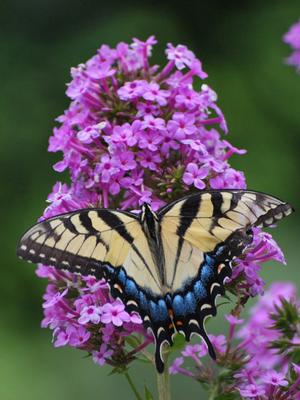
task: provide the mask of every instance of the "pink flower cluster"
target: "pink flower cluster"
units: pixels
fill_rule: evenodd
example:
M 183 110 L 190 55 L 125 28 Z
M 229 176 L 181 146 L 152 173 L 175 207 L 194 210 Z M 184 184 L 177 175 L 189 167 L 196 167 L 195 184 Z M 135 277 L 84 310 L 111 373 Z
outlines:
M 276 260 L 285 265 L 285 259 L 281 250 L 270 234 L 262 231 L 257 228 L 253 228 L 254 237 L 251 246 L 250 245 L 241 259 L 235 261 L 236 265 L 233 269 L 232 277 L 229 285 L 230 285 L 237 280 L 237 289 L 239 293 L 248 296 L 255 296 L 258 294 L 263 294 L 263 291 L 265 283 L 259 275 L 261 268 L 261 263 L 271 260 Z M 242 275 L 244 279 L 240 283 L 239 280 Z
M 289 45 L 290 45 L 293 51 L 291 55 L 285 60 L 287 64 L 295 66 L 298 72 L 300 72 L 300 19 L 299 21 L 291 26 L 289 30 L 283 37 L 283 41 Z
M 49 279 L 43 303 L 44 317 L 41 327 L 50 327 L 53 331 L 53 338 L 54 346 L 58 347 L 66 345 L 88 351 L 92 356 L 94 361 L 101 365 L 108 361 L 111 365 L 126 365 L 128 353 L 125 349 L 125 339 L 133 333 L 141 333 L 146 336 L 147 344 L 151 342 L 152 338 L 148 337 L 144 331 L 141 318 L 135 313 L 129 314 L 125 311 L 123 303 L 119 300 L 113 300 L 110 295 L 107 283 L 102 280 L 98 281 L 92 277 L 78 277 L 66 272 L 62 272 L 50 267 L 39 265 L 36 273 L 40 277 Z
M 133 210 L 146 201 L 155 209 L 194 190 L 208 188 L 246 188 L 244 173 L 230 167 L 229 158 L 234 154 L 243 154 L 245 150 L 239 150 L 222 138 L 220 132 L 227 133 L 227 126 L 223 115 L 216 103 L 217 95 L 208 85 L 201 82 L 207 77 L 200 62 L 186 46 L 168 44 L 166 51 L 166 64 L 161 68 L 148 62 L 156 38 L 152 37 L 143 42 L 135 38 L 131 44 L 120 43 L 113 49 L 103 44 L 95 55 L 85 63 L 71 70 L 72 80 L 67 87 L 67 94 L 71 101 L 69 108 L 57 119 L 61 126 L 55 128 L 49 144 L 49 152 L 63 152 L 63 159 L 54 165 L 54 169 L 59 172 L 69 170 L 72 184 L 57 182 L 48 198 L 49 205 L 45 210 L 43 218 L 86 207 L 107 207 Z M 122 303 L 111 298 L 105 283 L 56 271 L 51 268 L 42 266 L 38 270 L 38 276 L 50 279 L 45 297 L 43 326 L 53 329 L 55 346 L 68 345 L 87 350 L 101 366 L 108 358 L 110 363 L 117 363 L 116 356 L 121 364 L 127 362 L 124 337 L 136 333 L 144 332 L 146 344 L 151 342 L 144 331 L 138 315 L 128 315 Z M 238 282 L 238 289 L 251 296 L 262 292 L 263 282 L 258 274 L 260 268 L 258 264 L 271 258 L 283 261 L 283 256 L 271 236 L 257 230 L 252 251 L 236 266 L 232 283 Z M 194 86 L 196 80 L 201 90 L 196 90 Z
M 229 361 L 228 368 L 233 365 L 232 377 L 233 381 L 228 380 L 228 385 L 223 388 L 224 393 L 239 394 L 245 399 L 276 399 L 295 400 L 300 399 L 300 367 L 292 362 L 286 355 L 271 347 L 272 343 L 279 339 L 281 333 L 273 327 L 274 322 L 271 318 L 276 306 L 280 306 L 282 299 L 296 300 L 296 287 L 291 283 L 278 282 L 271 285 L 269 289 L 256 305 L 250 309 L 250 318 L 245 322 L 230 314 L 226 318 L 229 323 L 229 332 L 227 338 L 223 335 L 215 336 L 210 334 L 210 338 L 218 354 L 218 363 L 224 367 L 227 358 Z M 207 348 L 203 343 L 194 345 L 187 345 L 179 357 L 175 359 L 170 369 L 171 374 L 181 374 L 201 381 L 202 376 L 207 378 L 205 371 L 206 367 L 202 357 L 207 356 Z M 186 359 L 192 360 L 196 367 L 196 373 L 183 366 Z M 291 341 L 291 345 L 300 346 L 300 331 L 295 333 Z M 241 360 L 241 367 L 236 371 L 238 356 Z M 242 327 L 235 333 L 237 325 Z M 291 379 L 291 369 L 295 379 Z M 238 343 L 232 342 L 238 338 Z
M 201 84 L 200 92 L 194 89 L 193 82 L 196 77 L 200 82 L 207 77 L 194 53 L 181 44 L 175 47 L 169 43 L 166 51 L 167 63 L 163 68 L 149 65 L 149 58 L 156 40 L 152 36 L 144 42 L 134 39 L 132 44 L 119 43 L 114 50 L 104 44 L 91 59 L 71 70 L 72 78 L 66 92 L 71 101 L 69 108 L 58 119 L 61 125 L 55 129 L 49 145 L 49 152 L 63 151 L 63 160 L 54 165 L 54 169 L 59 172 L 69 169 L 72 182 L 70 188 L 65 185 L 56 186 L 49 198 L 51 204 L 44 216 L 48 216 L 89 204 L 96 204 L 102 207 L 112 206 L 127 209 L 138 208 L 143 202 L 151 202 L 154 210 L 190 189 L 219 188 L 246 188 L 244 174 L 230 167 L 228 160 L 233 153 L 242 154 L 246 151 L 236 149 L 227 140 L 222 140 L 217 128 L 226 133 L 227 129 L 223 114 L 216 104 L 217 94 L 206 84 Z
M 289 360 L 286 354 L 281 354 L 269 345 L 280 337 L 280 332 L 273 328 L 274 321 L 270 318 L 276 306 L 280 306 L 282 299 L 291 300 L 296 300 L 296 289 L 293 283 L 278 282 L 271 285 L 269 289 L 256 305 L 251 308 L 250 313 L 250 317 L 244 326 L 240 328 L 236 335 L 241 341 L 238 346 L 243 349 L 250 357 L 244 368 L 235 375 L 240 393 L 246 397 L 251 397 L 248 392 L 255 389 L 259 395 L 273 395 L 275 398 L 275 392 L 289 385 L 288 373 L 289 367 Z M 295 366 L 296 371 L 299 373 L 299 377 L 296 383 L 290 387 L 290 395 L 285 397 L 285 399 L 300 399 L 300 394 L 297 389 L 300 383 L 300 367 Z M 300 332 L 296 332 L 290 343 L 300 346 Z M 295 397 L 294 388 L 297 392 L 299 397 Z

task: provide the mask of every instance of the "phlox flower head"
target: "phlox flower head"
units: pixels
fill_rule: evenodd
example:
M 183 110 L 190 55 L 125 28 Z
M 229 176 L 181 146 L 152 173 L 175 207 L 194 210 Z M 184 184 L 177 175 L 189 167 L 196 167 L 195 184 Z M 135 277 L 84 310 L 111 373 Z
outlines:
M 135 210 L 147 201 L 155 210 L 184 195 L 200 189 L 247 188 L 244 172 L 235 170 L 230 164 L 230 156 L 244 154 L 244 150 L 238 149 L 222 137 L 229 132 L 222 111 L 217 104 L 217 94 L 205 81 L 207 74 L 193 52 L 185 46 L 168 44 L 165 52 L 167 61 L 161 67 L 150 62 L 153 47 L 157 42 L 152 36 L 144 41 L 135 38 L 131 44 L 120 42 L 113 48 L 103 44 L 90 59 L 71 69 L 71 79 L 67 87 L 66 94 L 70 101 L 69 107 L 57 119 L 57 124 L 49 141 L 49 152 L 61 152 L 61 159 L 53 167 L 58 173 L 69 172 L 70 184 L 57 181 L 47 199 L 48 204 L 42 219 L 78 209 L 93 207 Z M 86 350 L 100 366 L 106 363 L 116 366 L 121 359 L 126 365 L 126 335 L 139 334 L 149 343 L 151 339 L 144 330 L 141 319 L 136 313 L 129 314 L 121 301 L 112 299 L 107 283 L 90 277 L 82 277 L 41 265 L 37 268 L 37 275 L 49 281 L 44 298 L 44 318 L 41 325 L 53 329 L 53 342 L 56 347 L 67 345 Z M 249 292 L 253 295 L 261 292 L 263 284 L 258 275 L 259 263 L 271 258 L 280 258 L 280 252 L 270 237 L 265 237 L 257 230 L 252 251 L 236 266 L 235 275 L 245 274 Z M 212 338 L 218 352 L 225 353 L 225 340 L 223 336 Z M 196 351 L 189 349 L 194 357 L 202 357 L 208 350 L 202 346 Z M 199 90 L 194 87 L 195 77 L 200 83 Z M 174 368 L 173 373 L 180 367 L 181 357 Z
M 273 325 L 274 321 L 271 319 L 271 315 L 275 312 L 276 308 L 280 306 L 282 299 L 290 301 L 296 299 L 296 287 L 291 283 L 277 282 L 279 283 L 273 283 L 257 303 L 257 304 L 250 309 L 250 317 L 238 331 L 236 336 L 241 340 L 239 348 L 244 350 L 248 357 L 248 363 L 235 376 L 237 380 L 237 385 L 241 394 L 247 397 L 245 393 L 255 392 L 254 386 L 259 388 L 269 395 L 273 393 L 273 387 L 280 388 L 288 387 L 288 360 L 287 356 L 271 346 L 271 343 L 280 338 L 280 333 Z M 291 393 L 291 396 L 287 396 L 288 399 L 295 399 Z
M 120 43 L 114 49 L 104 45 L 90 59 L 71 70 L 71 79 L 66 92 L 71 101 L 68 109 L 57 120 L 60 124 L 54 131 L 49 144 L 49 152 L 63 152 L 63 159 L 53 166 L 58 173 L 69 169 L 72 185 L 56 184 L 48 198 L 49 204 L 45 217 L 96 203 L 100 207 L 114 206 L 123 209 L 133 209 L 139 207 L 147 192 L 147 200 L 156 208 L 175 198 L 172 189 L 175 176 L 179 187 L 175 193 L 212 187 L 245 188 L 244 174 L 231 168 L 229 161 L 230 155 L 243 153 L 221 137 L 221 133 L 227 133 L 227 126 L 222 112 L 216 104 L 218 94 L 204 82 L 198 91 L 193 86 L 193 79 L 197 77 L 204 81 L 207 76 L 195 54 L 185 46 L 168 44 L 166 51 L 166 65 L 160 68 L 150 64 L 150 57 L 156 41 L 153 37 L 143 42 L 135 38 L 132 44 Z M 113 199 L 118 193 L 119 197 L 118 203 Z M 139 180 L 134 179 L 139 173 Z

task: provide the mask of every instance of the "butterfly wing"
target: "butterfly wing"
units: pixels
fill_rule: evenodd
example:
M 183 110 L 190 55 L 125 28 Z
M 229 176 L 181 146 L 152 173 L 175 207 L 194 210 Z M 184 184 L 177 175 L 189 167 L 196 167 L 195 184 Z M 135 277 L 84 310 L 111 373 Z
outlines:
M 222 191 L 206 191 L 189 196 L 171 204 L 161 210 L 159 214 L 161 219 L 161 225 L 163 230 L 177 235 L 178 237 L 182 237 L 204 252 L 213 251 L 217 244 L 224 241 L 231 236 L 233 232 L 240 231 L 246 232 L 248 228 L 253 226 L 264 227 L 272 225 L 285 216 L 290 214 L 293 210 L 291 206 L 271 196 L 265 194 L 252 191 L 236 190 L 226 190 Z
M 114 267 L 121 265 L 128 253 L 132 242 L 133 244 L 135 231 L 139 222 L 131 215 L 115 211 L 96 209 L 86 209 L 79 211 L 63 214 L 43 221 L 36 224 L 24 234 L 20 241 L 17 252 L 18 256 L 32 262 L 36 263 L 40 262 L 73 272 L 79 272 L 84 275 L 90 273 L 100 276 L 102 271 L 95 265 L 98 263 L 109 264 Z
M 134 278 L 137 284 L 156 294 L 160 294 L 160 285 L 157 270 L 154 264 L 148 244 L 138 219 L 134 214 L 104 209 L 87 209 L 56 216 L 38 223 L 26 232 L 21 239 L 17 251 L 18 256 L 34 263 L 41 263 L 84 275 L 93 275 L 99 278 L 106 277 L 113 285 L 121 267 L 126 270 L 127 275 Z M 117 293 L 120 298 L 122 293 Z
M 256 226 L 268 226 L 292 212 L 291 206 L 271 196 L 251 191 L 232 190 L 230 191 L 207 191 L 189 196 L 171 204 L 160 210 L 159 215 L 161 226 L 162 241 L 167 262 L 165 266 L 167 279 L 167 285 L 171 294 L 170 302 L 173 312 L 172 319 L 177 330 L 185 335 L 188 341 L 193 334 L 198 334 L 206 341 L 211 356 L 215 359 L 215 353 L 204 328 L 205 317 L 216 315 L 215 301 L 217 296 L 224 293 L 224 281 L 231 276 L 231 262 L 234 256 L 238 256 L 252 240 L 252 234 L 251 227 Z
M 87 209 L 64 214 L 42 221 L 35 225 L 24 234 L 19 243 L 17 253 L 19 257 L 31 262 L 52 265 L 59 269 L 65 270 L 83 275 L 93 275 L 99 279 L 103 277 L 107 280 L 113 297 L 122 299 L 128 312 L 136 311 L 141 315 L 145 328 L 150 328 L 155 338 L 159 336 L 160 340 L 170 340 L 170 335 L 174 332 L 166 329 L 169 336 L 159 335 L 159 330 L 162 325 L 166 327 L 172 325 L 163 296 L 161 284 L 157 267 L 154 262 L 147 240 L 138 218 L 134 214 L 104 209 Z

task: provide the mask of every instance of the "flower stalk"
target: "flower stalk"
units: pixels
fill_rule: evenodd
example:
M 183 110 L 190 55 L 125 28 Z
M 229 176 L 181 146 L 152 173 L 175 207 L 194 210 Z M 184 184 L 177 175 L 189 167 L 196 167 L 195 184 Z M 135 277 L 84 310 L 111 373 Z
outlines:
M 124 375 L 126 379 L 129 384 L 130 388 L 131 388 L 133 393 L 135 397 L 135 400 L 143 400 L 135 386 L 131 377 L 128 371 L 127 370 L 124 374 Z
M 171 400 L 170 381 L 170 377 L 168 369 L 168 364 L 166 359 L 165 362 L 165 368 L 162 374 L 157 373 L 157 383 L 158 399 L 161 400 Z

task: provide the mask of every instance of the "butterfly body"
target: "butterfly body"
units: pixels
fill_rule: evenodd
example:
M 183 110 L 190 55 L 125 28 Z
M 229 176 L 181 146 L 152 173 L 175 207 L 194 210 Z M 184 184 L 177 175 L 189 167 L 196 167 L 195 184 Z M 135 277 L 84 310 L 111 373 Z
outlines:
M 165 257 L 161 237 L 161 232 L 159 220 L 158 215 L 152 210 L 151 206 L 146 203 L 144 203 L 142 207 L 142 211 L 140 217 L 140 222 L 143 230 L 146 236 L 149 247 L 151 252 L 153 263 L 157 266 L 158 272 L 160 278 L 161 290 L 165 289 L 165 284 L 166 280 L 165 273 Z
M 268 226 L 292 212 L 291 206 L 271 196 L 252 191 L 232 190 L 222 191 L 203 191 L 178 200 L 155 212 L 145 203 L 139 216 L 133 213 L 106 209 L 84 209 L 60 215 L 38 223 L 28 230 L 21 239 L 18 249 L 18 256 L 32 262 L 40 262 L 57 268 L 84 275 L 92 275 L 99 279 L 105 278 L 109 284 L 112 296 L 123 301 L 128 312 L 136 312 L 141 315 L 145 328 L 152 331 L 156 344 L 155 360 L 158 371 L 162 373 L 164 366 L 162 351 L 164 343 L 173 344 L 174 335 L 178 332 L 184 335 L 188 342 L 194 334 L 201 336 L 207 344 L 210 355 L 215 358 L 214 349 L 205 331 L 204 322 L 207 317 L 216 315 L 216 297 L 224 293 L 224 282 L 231 276 L 232 260 L 241 255 L 253 239 L 252 227 L 257 226 Z

